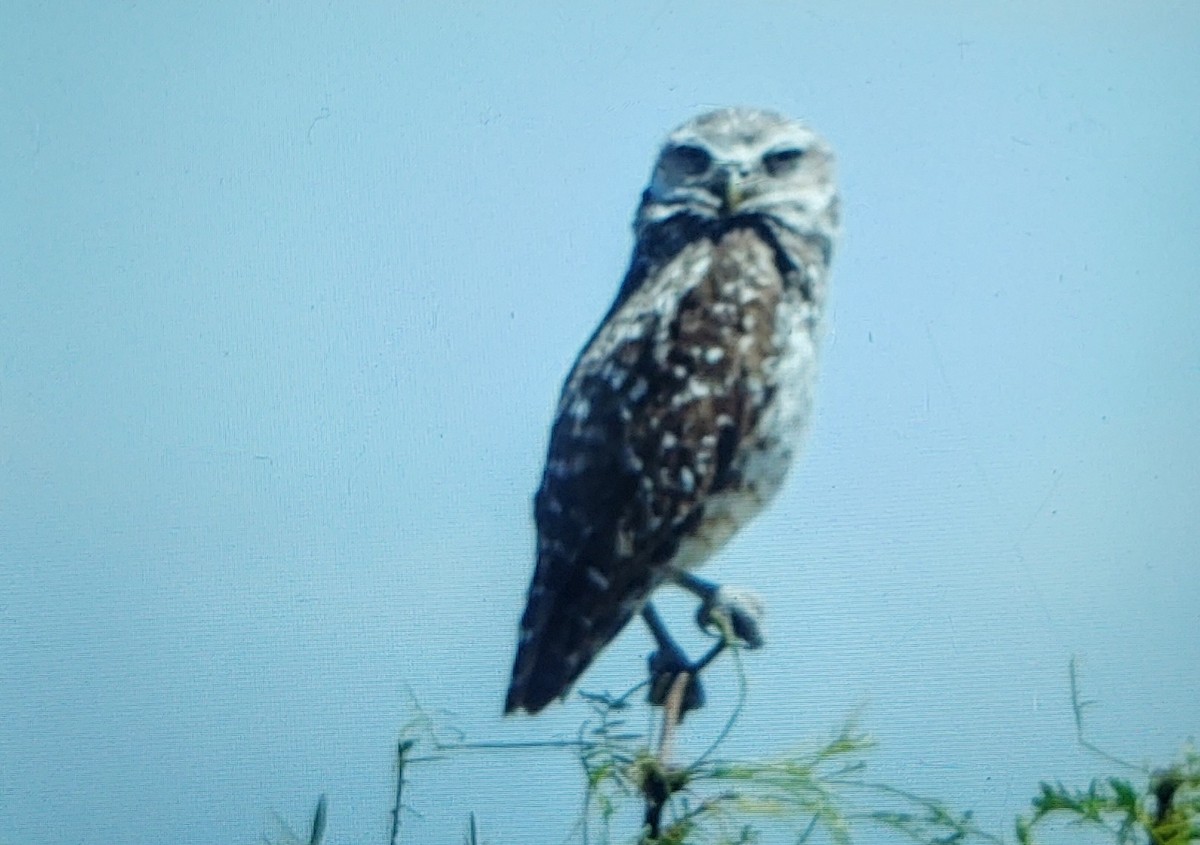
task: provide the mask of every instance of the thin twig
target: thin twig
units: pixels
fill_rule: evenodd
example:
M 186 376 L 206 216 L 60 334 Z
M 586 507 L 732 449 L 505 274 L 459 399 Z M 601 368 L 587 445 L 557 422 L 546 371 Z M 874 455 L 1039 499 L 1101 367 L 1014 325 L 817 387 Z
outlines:
M 327 816 L 327 799 L 325 794 L 322 794 L 319 799 L 311 827 L 310 832 L 309 845 L 321 845 L 323 839 L 326 826 Z
M 567 748 L 586 747 L 588 743 L 580 740 L 550 740 L 548 741 L 490 741 L 439 743 L 435 746 L 438 750 L 451 752 L 456 751 L 521 751 L 545 748 Z
M 708 759 L 724 741 L 732 730 L 742 712 L 748 696 L 748 684 L 741 658 L 740 648 L 733 646 L 728 649 L 732 654 L 738 681 L 738 694 L 737 701 L 733 710 L 715 739 L 692 764 L 693 768 Z
M 1144 771 L 1142 767 L 1135 765 L 1104 751 L 1086 738 L 1083 723 L 1083 717 L 1084 709 L 1095 702 L 1080 699 L 1077 672 L 1077 657 L 1073 655 L 1069 662 L 1069 676 L 1071 700 L 1078 741 L 1084 748 L 1111 762 L 1127 768 L 1139 771 Z
M 665 767 L 669 764 L 671 745 L 675 730 L 679 724 L 685 689 L 691 681 L 691 675 L 687 672 L 682 672 L 675 678 L 669 690 L 664 709 L 663 725 L 660 739 L 658 755 L 660 763 Z
M 399 839 L 400 816 L 402 805 L 402 795 L 404 783 L 404 772 L 407 754 L 415 744 L 415 740 L 401 740 L 398 745 L 398 768 L 394 806 L 392 810 L 392 823 L 390 837 L 390 845 L 398 845 Z

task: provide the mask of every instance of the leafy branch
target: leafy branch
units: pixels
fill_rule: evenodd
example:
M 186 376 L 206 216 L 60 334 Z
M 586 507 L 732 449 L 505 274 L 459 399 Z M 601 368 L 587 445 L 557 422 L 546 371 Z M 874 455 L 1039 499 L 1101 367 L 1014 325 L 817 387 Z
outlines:
M 1141 773 L 1147 780 L 1147 786 L 1140 790 L 1128 779 L 1114 777 L 1093 780 L 1085 790 L 1070 789 L 1060 783 L 1040 783 L 1040 793 L 1032 801 L 1033 811 L 1029 817 L 1017 817 L 1016 834 L 1019 845 L 1036 845 L 1035 829 L 1051 818 L 1067 824 L 1106 831 L 1116 844 L 1183 845 L 1200 840 L 1200 754 L 1190 745 L 1185 747 L 1179 760 L 1168 767 L 1152 772 L 1129 763 L 1102 750 L 1085 738 L 1083 712 L 1094 702 L 1081 700 L 1076 659 L 1072 658 L 1069 665 L 1071 697 L 1078 740 L 1083 747 L 1109 761 Z

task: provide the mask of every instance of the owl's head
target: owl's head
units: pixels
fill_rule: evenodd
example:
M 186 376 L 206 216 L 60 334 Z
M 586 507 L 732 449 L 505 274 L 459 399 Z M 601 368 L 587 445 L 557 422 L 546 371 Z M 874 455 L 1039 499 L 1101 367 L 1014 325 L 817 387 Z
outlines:
M 832 152 L 826 142 L 805 125 L 769 111 L 729 107 L 701 115 L 675 129 L 664 143 L 638 213 L 637 227 L 659 223 L 682 212 L 711 220 L 756 215 L 767 217 L 799 235 L 831 236 L 837 227 L 837 199 Z

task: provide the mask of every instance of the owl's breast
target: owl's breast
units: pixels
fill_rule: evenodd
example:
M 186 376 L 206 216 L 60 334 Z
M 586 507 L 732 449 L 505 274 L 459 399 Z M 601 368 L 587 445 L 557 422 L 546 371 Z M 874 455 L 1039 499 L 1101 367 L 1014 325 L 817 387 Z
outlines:
M 752 488 L 767 501 L 777 492 L 806 432 L 811 413 L 813 390 L 817 369 L 817 340 L 810 305 L 801 301 L 782 301 L 776 313 L 777 334 L 776 353 L 765 365 L 763 378 L 768 386 L 755 428 L 748 436 L 741 457 L 743 482 Z
M 703 272 L 693 271 L 694 284 L 681 298 L 676 316 L 659 346 L 677 356 L 691 349 L 691 356 L 684 355 L 689 384 L 677 392 L 672 401 L 693 408 L 692 422 L 709 433 L 708 441 L 719 443 L 710 485 L 699 502 L 704 514 L 680 545 L 672 565 L 681 568 L 695 566 L 714 553 L 773 498 L 781 486 L 807 428 L 816 373 L 820 308 L 782 278 L 772 246 L 751 230 L 734 230 L 696 250 L 704 259 Z
M 653 568 L 694 566 L 710 556 L 772 499 L 781 485 L 807 423 L 816 368 L 816 329 L 820 308 L 805 297 L 803 286 L 789 284 L 771 239 L 751 226 L 696 238 L 651 272 L 646 281 L 614 308 L 579 358 L 563 390 L 536 509 L 541 547 L 564 559 L 612 562 L 605 579 L 622 572 L 619 561 L 644 560 Z

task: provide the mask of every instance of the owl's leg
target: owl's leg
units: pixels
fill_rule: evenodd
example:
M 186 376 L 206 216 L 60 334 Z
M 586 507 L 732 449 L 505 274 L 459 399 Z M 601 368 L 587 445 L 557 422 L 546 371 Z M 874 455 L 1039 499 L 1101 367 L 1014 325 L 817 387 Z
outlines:
M 652 684 L 648 697 L 652 705 L 663 706 L 669 691 L 678 676 L 686 672 L 689 676 L 680 715 L 704 705 L 705 695 L 698 676 L 703 669 L 736 639 L 750 650 L 763 646 L 762 621 L 764 610 L 761 600 L 754 593 L 736 588 L 720 586 L 685 572 L 675 574 L 675 581 L 682 587 L 700 598 L 702 603 L 697 612 L 697 623 L 705 630 L 717 629 L 720 638 L 699 661 L 691 662 L 678 644 L 670 635 L 656 609 L 649 602 L 643 607 L 642 615 L 659 648 L 648 658 Z
M 704 705 L 706 697 L 698 676 L 700 671 L 716 656 L 716 650 L 712 651 L 696 663 L 689 661 L 683 650 L 671 636 L 657 611 L 652 604 L 646 603 L 641 613 L 658 647 L 649 657 L 650 685 L 648 699 L 652 706 L 665 706 L 668 695 L 677 678 L 685 672 L 688 677 L 679 714 L 680 718 L 689 711 L 698 709 Z
M 764 642 L 762 623 L 764 608 L 761 599 L 752 592 L 734 587 L 721 586 L 697 577 L 687 572 L 679 572 L 674 576 L 677 584 L 701 599 L 702 603 L 697 612 L 697 622 L 704 631 L 716 627 L 721 638 L 719 646 L 724 646 L 731 635 L 742 642 L 747 649 L 758 649 Z

